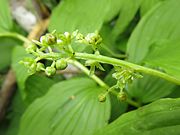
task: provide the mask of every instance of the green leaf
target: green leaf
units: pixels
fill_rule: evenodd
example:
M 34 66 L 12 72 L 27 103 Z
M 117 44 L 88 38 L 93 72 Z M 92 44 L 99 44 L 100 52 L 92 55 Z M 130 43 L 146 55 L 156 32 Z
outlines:
M 92 32 L 93 32 L 96 30 L 100 30 L 101 27 L 105 19 L 105 17 L 109 9 L 109 5 L 110 1 L 108 0 L 85 0 L 87 1 L 81 0 L 63 0 L 65 1 L 61 1 L 60 3 L 52 12 L 51 19 L 50 17 L 49 31 L 53 31 L 55 28 L 58 32 L 62 32 L 62 33 L 66 31 L 70 32 L 74 31 L 78 29 L 81 33 L 86 34 Z M 85 49 L 88 46 L 84 45 L 74 44 L 76 45 L 73 45 L 75 50 L 77 51 L 81 51 Z
M 153 46 L 152 44 L 150 51 L 144 60 L 144 62 L 151 66 L 156 67 L 177 78 L 180 79 L 180 41 L 178 40 L 174 41 L 164 41 L 157 43 L 156 42 Z
M 141 3 L 141 0 L 120 0 L 122 1 L 120 11 L 119 16 L 115 23 L 115 25 L 112 30 L 111 36 L 113 37 L 111 38 L 117 38 L 117 36 L 123 32 L 124 32 L 124 31 L 127 27 L 129 24 L 133 19 Z
M 4 120 L 8 121 L 6 127 L 0 126 L 0 133 L 2 132 L 2 134 L 5 135 L 17 135 L 19 130 L 20 120 L 25 110 L 33 101 L 39 97 L 43 96 L 49 89 L 54 83 L 55 82 L 48 78 L 47 78 L 44 76 L 36 75 L 32 75 L 34 76 L 31 76 L 27 79 L 25 85 L 27 86 L 25 87 L 26 95 L 27 95 L 25 100 L 23 100 L 21 95 L 19 91 L 20 90 L 17 90 L 12 101 L 12 103 L 8 110 L 7 114 L 7 118 Z M 3 123 L 5 123 L 4 121 Z M 1 131 L 5 131 L 3 132 Z
M 128 55 L 128 60 L 135 63 L 141 63 L 142 61 L 148 53 L 149 47 L 155 42 L 163 40 L 163 39 L 170 40 L 176 39 L 180 37 L 180 24 L 179 26 L 180 18 L 180 14 L 174 14 L 180 12 L 180 1 L 178 0 L 166 0 L 168 1 L 161 2 L 158 4 L 147 13 L 141 20 L 138 25 L 133 32 L 128 42 L 128 47 L 127 51 Z
M 180 134 L 180 129 L 179 131 L 180 125 L 180 98 L 176 99 L 164 99 L 156 101 L 150 104 L 140 108 L 137 110 L 130 112 L 127 113 L 121 116 L 115 121 L 111 124 L 107 126 L 95 134 L 96 135 L 126 135 L 124 134 L 131 135 L 176 135 Z
M 55 81 L 52 80 L 44 76 L 38 75 L 33 75 L 31 76 L 26 80 L 25 85 L 25 90 L 27 97 L 26 95 L 26 99 L 25 99 L 28 104 L 32 103 L 35 99 L 40 97 L 44 95 L 55 82 Z
M 142 0 L 140 11 L 141 16 L 143 16 L 152 8 L 157 4 L 160 2 L 165 1 L 163 0 Z
M 7 0 L 0 0 L 0 4 L 1 2 L 0 7 L 0 32 L 10 31 L 12 29 L 13 25 L 13 23 L 9 7 L 9 1 Z
M 93 31 L 98 30 L 100 29 L 102 25 L 106 14 L 108 10 L 108 8 L 109 0 L 85 0 L 87 1 L 81 0 L 63 0 L 55 9 L 54 11 L 53 9 L 52 15 L 50 21 L 49 30 L 52 31 L 55 29 L 59 32 L 63 32 L 67 31 L 71 32 L 77 29 L 81 32 L 84 33 L 95 32 Z
M 22 94 L 23 100 L 26 96 L 25 87 L 25 83 L 26 79 L 31 75 L 27 72 L 27 68 L 23 67 L 25 66 L 19 63 L 19 61 L 20 61 L 24 58 L 29 56 L 26 52 L 24 48 L 21 46 L 16 46 L 13 51 L 12 56 L 12 67 L 15 73 L 17 82 L 18 84 L 18 86 L 20 90 L 21 96 Z
M 0 42 L 1 40 L 0 45 L 0 70 L 2 70 L 6 68 L 10 65 L 11 59 L 11 55 L 13 47 L 19 43 L 15 40 L 13 39 L 4 38 L 0 38 Z
M 97 86 L 92 80 L 84 78 L 79 78 L 61 82 L 53 85 L 47 94 L 41 98 L 37 99 L 36 101 L 32 103 L 23 116 L 20 129 L 19 135 L 33 135 L 31 134 L 38 135 L 58 135 L 62 134 L 67 135 L 77 135 L 81 134 L 83 135 L 92 134 L 95 130 L 100 129 L 106 125 L 107 125 L 110 113 L 110 103 L 108 98 L 104 103 L 98 102 L 97 96 L 101 93 L 103 89 Z
M 110 95 L 111 103 L 111 115 L 109 123 L 110 122 L 111 122 L 115 120 L 121 115 L 126 112 L 128 108 L 128 104 L 126 102 L 122 102 L 118 100 L 116 96 L 112 95 Z
M 128 93 L 129 93 L 131 97 L 135 98 L 137 100 L 142 103 L 146 103 L 151 102 L 166 96 L 170 94 L 175 89 L 175 85 L 171 83 L 157 77 L 152 76 L 148 75 L 143 75 L 143 78 L 141 79 L 137 79 L 133 81 L 133 83 L 128 85 Z

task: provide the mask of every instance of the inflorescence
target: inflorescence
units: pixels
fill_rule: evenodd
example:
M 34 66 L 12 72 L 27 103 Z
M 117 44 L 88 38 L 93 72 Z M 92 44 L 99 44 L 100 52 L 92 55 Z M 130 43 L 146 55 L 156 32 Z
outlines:
M 26 53 L 32 54 L 32 57 L 28 57 L 19 62 L 23 64 L 28 68 L 28 72 L 31 74 L 42 71 L 48 76 L 51 76 L 56 74 L 56 70 L 64 70 L 68 65 L 68 60 L 74 60 L 75 58 L 74 56 L 76 52 L 75 52 L 73 48 L 72 43 L 79 43 L 91 46 L 93 51 L 94 51 L 94 55 L 98 56 L 100 53 L 98 50 L 99 45 L 102 43 L 102 39 L 98 32 L 90 33 L 86 35 L 84 35 L 76 30 L 70 34 L 69 32 L 61 33 L 60 34 L 55 31 L 46 34 L 42 36 L 41 35 L 40 41 L 34 40 L 31 44 L 30 43 L 26 49 Z M 126 92 L 124 91 L 128 83 L 132 82 L 135 78 L 141 78 L 142 76 L 138 73 L 136 73 L 133 69 L 125 67 L 120 67 L 116 65 L 112 65 L 115 67 L 115 73 L 112 75 L 117 81 L 116 85 L 113 86 L 106 91 L 106 92 L 99 95 L 99 100 L 100 102 L 104 102 L 108 93 L 115 90 L 116 92 L 119 88 L 119 92 L 117 95 L 118 99 L 122 101 L 125 101 L 127 96 L 126 97 Z M 94 75 L 95 69 L 97 68 L 100 70 L 104 71 L 104 69 L 101 64 L 97 61 L 95 60 L 89 59 L 85 61 L 85 66 L 89 66 L 90 67 L 90 71 L 89 75 Z M 51 62 L 50 66 L 45 66 L 45 64 L 43 64 L 42 60 L 47 60 Z

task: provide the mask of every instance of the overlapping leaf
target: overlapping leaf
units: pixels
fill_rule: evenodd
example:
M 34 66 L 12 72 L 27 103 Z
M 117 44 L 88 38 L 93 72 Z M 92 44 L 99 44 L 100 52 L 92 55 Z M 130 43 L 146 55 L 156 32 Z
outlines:
M 63 32 L 67 31 L 71 32 L 77 29 L 82 32 L 85 33 L 89 32 L 93 32 L 100 29 L 108 9 L 109 0 L 97 0 L 99 1 L 93 0 L 85 0 L 87 1 L 81 0 L 63 0 L 53 12 L 51 18 L 49 28 L 50 32 L 51 31 L 55 29 L 59 32 Z
M 156 101 L 150 104 L 140 108 L 139 109 L 125 114 L 121 116 L 115 121 L 98 132 L 93 135 L 171 135 L 176 135 L 180 134 L 180 100 L 179 98 L 177 99 L 164 99 Z
M 134 31 L 131 36 L 128 42 L 128 47 L 127 51 L 128 55 L 128 60 L 132 62 L 139 63 L 141 63 L 145 56 L 148 54 L 149 48 L 155 42 L 163 40 L 163 39 L 170 40 L 176 39 L 180 37 L 180 27 L 179 23 L 180 19 L 180 15 L 174 13 L 179 13 L 180 11 L 180 1 L 178 0 L 167 0 L 157 5 L 151 10 L 143 17 Z
M 140 102 L 142 103 L 146 103 L 151 102 L 166 96 L 170 94 L 175 89 L 175 85 L 169 82 L 162 79 L 160 79 L 157 77 L 152 76 L 148 75 L 144 75 L 144 77 L 142 79 L 134 80 L 132 84 L 129 84 L 128 91 L 128 92 L 132 97 L 136 99 Z
M 12 29 L 13 25 L 13 23 L 10 11 L 9 2 L 8 0 L 0 0 L 0 34 L 1 32 L 10 31 Z
M 180 26 L 178 22 L 180 21 L 180 15 L 173 14 L 180 11 L 180 1 L 176 0 L 168 0 L 159 3 L 154 7 L 143 17 L 134 31 L 131 36 L 128 42 L 128 51 L 127 49 L 128 56 L 128 60 L 132 62 L 141 64 L 145 62 L 149 63 L 150 67 L 154 67 L 158 70 L 159 68 L 162 72 L 165 71 L 169 74 L 177 78 L 180 76 L 178 74 L 179 70 L 178 66 L 179 60 L 178 56 L 179 54 L 178 49 L 170 45 L 169 44 L 169 49 L 164 50 L 165 44 L 160 45 L 158 50 L 151 52 L 152 48 L 156 48 L 157 42 L 164 40 L 173 40 L 179 38 L 180 30 Z M 168 94 L 174 90 L 172 84 L 168 83 L 164 80 L 144 75 L 144 79 L 137 80 L 129 90 L 132 96 L 136 97 L 143 102 L 149 102 L 168 95 Z M 156 59 L 160 60 L 157 63 Z M 170 56 L 168 54 L 170 50 Z M 152 58 L 152 52 L 154 56 Z M 163 52 L 165 54 L 162 54 L 162 50 Z M 156 60 L 156 65 L 154 64 Z M 165 63 L 166 67 L 163 65 Z
M 28 68 L 23 67 L 25 66 L 19 63 L 23 58 L 27 57 L 27 54 L 25 50 L 22 46 L 16 46 L 13 51 L 12 58 L 12 67 L 16 75 L 16 77 L 20 91 L 23 98 L 27 97 L 26 96 L 26 94 L 24 90 L 25 90 L 25 82 L 27 78 L 28 78 L 30 74 L 28 74 L 27 69 Z
M 92 80 L 84 78 L 75 79 L 58 83 L 53 86 L 45 96 L 41 98 L 36 100 L 27 110 L 24 115 L 21 122 L 21 126 L 20 130 L 19 135 L 30 135 L 34 134 L 41 135 L 57 135 L 61 134 L 68 135 L 73 135 L 84 134 L 82 135 L 92 134 L 96 130 L 101 128 L 107 125 L 110 113 L 110 108 L 109 99 L 104 103 L 98 102 L 97 98 L 98 94 L 102 92 L 103 89 L 98 87 Z
M 159 68 L 169 74 L 173 76 L 174 76 L 180 80 L 180 40 L 178 39 L 179 40 L 171 41 L 163 41 L 159 43 L 154 43 L 156 44 L 152 45 L 151 50 L 148 54 L 144 60 L 145 62 L 146 63 L 154 67 Z

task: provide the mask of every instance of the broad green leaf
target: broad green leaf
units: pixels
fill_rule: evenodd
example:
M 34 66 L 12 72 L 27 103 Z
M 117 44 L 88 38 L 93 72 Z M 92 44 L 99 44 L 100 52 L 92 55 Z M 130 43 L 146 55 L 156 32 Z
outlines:
M 19 44 L 21 44 L 21 42 L 20 42 L 15 39 L 4 38 L 0 38 L 0 70 L 2 70 L 6 68 L 10 65 L 11 61 L 11 57 L 12 51 L 14 47 L 15 46 Z
M 180 40 L 175 40 L 177 41 L 163 41 L 159 43 L 154 43 L 156 44 L 152 45 L 150 51 L 144 60 L 144 62 L 151 66 L 159 68 L 169 74 L 179 79 L 180 81 Z
M 121 34 L 133 19 L 141 3 L 141 0 L 120 0 L 122 1 L 119 15 L 119 18 L 116 20 L 115 25 L 113 28 L 112 33 L 112 38 L 117 38 L 118 35 Z
M 61 1 L 59 5 L 53 10 L 52 15 L 50 21 L 49 30 L 51 31 L 55 29 L 59 32 L 63 32 L 67 31 L 71 32 L 77 29 L 81 32 L 86 33 L 93 32 L 100 29 L 103 22 L 108 9 L 109 0 L 85 0 L 87 1 L 81 0 L 63 0 L 65 1 Z
M 122 39 L 124 35 L 122 34 L 124 31 L 128 29 L 128 27 L 134 18 L 139 7 L 140 6 L 141 0 L 135 0 L 137 1 L 131 0 L 111 0 L 111 1 L 109 5 L 109 11 L 106 16 L 105 23 L 102 28 L 101 31 L 102 36 L 104 45 L 102 45 L 102 47 L 103 49 L 105 45 L 115 53 L 117 54 L 117 47 L 122 45 L 117 44 L 117 40 L 120 40 L 122 43 Z M 111 56 L 115 57 L 118 55 L 113 55 Z
M 7 120 L 8 121 L 8 125 L 7 123 L 6 127 L 0 126 L 0 134 L 2 132 L 3 135 L 18 135 L 19 128 L 20 122 L 20 120 L 25 110 L 35 99 L 44 95 L 54 83 L 55 82 L 48 78 L 47 78 L 44 76 L 36 75 L 32 75 L 34 76 L 31 76 L 26 80 L 25 85 L 26 85 L 25 90 L 27 94 L 25 95 L 27 95 L 25 100 L 23 100 L 21 95 L 19 91 L 20 90 L 17 90 L 12 101 L 12 103 L 8 110 L 7 115 L 6 122 Z M 4 132 L 3 133 L 2 131 L 4 130 Z M 5 121 L 3 122 L 4 124 L 5 122 Z
M 166 96 L 170 94 L 175 89 L 175 85 L 162 79 L 160 79 L 157 77 L 152 76 L 148 75 L 143 75 L 143 78 L 141 79 L 134 80 L 132 84 L 129 84 L 128 91 L 131 97 L 135 98 L 137 100 L 142 103 L 146 103 L 151 102 Z
M 7 0 L 0 0 L 0 32 L 9 31 L 12 29 L 13 25 L 13 23 L 10 11 L 9 1 Z
M 26 80 L 25 85 L 26 99 L 25 99 L 28 104 L 29 104 L 37 98 L 43 96 L 55 82 L 55 81 L 52 80 L 44 76 L 38 75 L 33 75 L 31 76 Z
M 163 0 L 142 0 L 140 11 L 142 17 L 143 16 L 152 8 L 157 4 L 160 2 L 165 1 Z
M 133 32 L 128 42 L 128 47 L 127 51 L 128 55 L 128 60 L 135 63 L 141 63 L 144 58 L 148 53 L 149 48 L 152 44 L 156 42 L 164 39 L 169 40 L 178 39 L 180 36 L 180 24 L 179 26 L 180 18 L 180 14 L 174 14 L 180 12 L 180 1 L 178 0 L 166 0 L 168 1 L 161 2 L 158 4 L 147 13 L 141 20 L 138 25 Z
M 125 102 L 120 102 L 117 98 L 116 96 L 112 95 L 110 95 L 111 103 L 111 116 L 109 122 L 112 122 L 118 118 L 118 117 L 126 112 L 128 108 L 128 104 Z
M 134 111 L 130 112 L 129 112 L 121 116 L 111 124 L 107 126 L 98 132 L 93 135 L 179 135 L 180 133 L 180 98 L 177 99 L 164 99 L 156 101 L 148 105 L 142 107 Z
M 96 30 L 100 30 L 101 27 L 104 21 L 104 19 L 109 9 L 109 0 L 85 0 L 87 1 L 81 0 L 63 0 L 65 1 L 61 1 L 60 3 L 53 11 L 50 19 L 49 30 L 52 31 L 55 29 L 59 32 L 63 32 L 62 33 L 66 31 L 71 32 L 78 29 L 81 32 L 85 34 L 92 32 L 93 32 Z M 87 47 L 84 45 L 79 45 L 77 43 L 75 47 L 76 51 L 81 51 L 85 49 Z
M 94 81 L 84 78 L 78 78 L 58 83 L 52 86 L 48 93 L 44 96 L 38 99 L 30 105 L 30 106 L 26 111 L 22 118 L 20 130 L 19 135 L 64 135 L 78 135 L 82 134 L 83 135 L 92 134 L 95 130 L 100 129 L 106 125 L 107 125 L 110 113 L 110 103 L 108 98 L 104 103 L 98 102 L 97 97 L 103 90 L 103 89 L 97 86 Z
M 179 98 L 180 96 L 180 86 L 177 86 L 171 94 L 166 97 L 173 98 Z
M 26 52 L 24 48 L 21 46 L 16 46 L 13 51 L 12 56 L 12 67 L 15 73 L 16 77 L 16 78 L 20 92 L 24 100 L 25 96 L 26 97 L 25 87 L 25 83 L 26 79 L 31 75 L 27 72 L 27 68 L 23 67 L 25 66 L 21 64 L 19 64 L 19 60 L 20 61 L 24 58 L 28 56 L 29 56 Z

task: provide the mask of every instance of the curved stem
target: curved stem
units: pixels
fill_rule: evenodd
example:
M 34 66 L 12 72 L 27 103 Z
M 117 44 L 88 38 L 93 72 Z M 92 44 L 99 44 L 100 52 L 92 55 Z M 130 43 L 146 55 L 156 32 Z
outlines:
M 95 75 L 89 76 L 89 72 L 91 72 L 85 67 L 83 66 L 85 65 L 83 65 L 79 62 L 75 60 L 68 60 L 68 63 L 70 63 L 77 67 L 81 70 L 87 75 L 98 83 L 100 86 L 106 88 L 104 89 L 109 89 L 109 86 L 105 83 L 99 78 Z
M 174 83 L 178 85 L 180 85 L 180 80 L 176 79 L 176 78 L 169 75 L 165 73 L 161 72 L 157 70 L 152 69 L 147 67 L 145 67 L 135 64 L 125 61 L 117 59 L 104 56 L 100 55 L 97 57 L 96 55 L 84 53 L 75 53 L 74 57 L 78 59 L 83 59 L 87 60 L 88 59 L 95 60 L 102 63 L 105 63 L 118 66 L 124 66 L 134 69 L 134 70 L 139 72 L 144 73 L 155 76 L 162 78 L 166 80 Z
M 79 62 L 75 60 L 68 60 L 68 63 L 70 63 L 77 67 L 81 70 L 87 75 L 89 76 L 89 72 L 91 72 Z M 89 77 L 91 78 L 99 84 L 99 85 L 107 90 L 110 88 L 107 84 L 103 82 L 100 78 L 95 75 L 93 75 Z M 126 100 L 127 103 L 131 105 L 136 107 L 140 107 L 140 105 L 136 102 L 132 100 L 129 98 Z M 109 91 L 114 95 L 117 96 L 118 94 L 118 92 L 114 90 Z
M 18 39 L 26 43 L 31 43 L 31 41 L 25 37 L 17 33 L 11 33 L 7 32 L 9 33 L 0 33 L 0 37 L 10 37 Z

